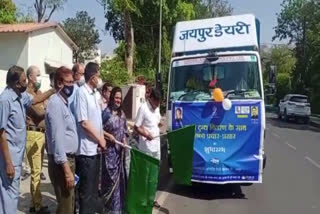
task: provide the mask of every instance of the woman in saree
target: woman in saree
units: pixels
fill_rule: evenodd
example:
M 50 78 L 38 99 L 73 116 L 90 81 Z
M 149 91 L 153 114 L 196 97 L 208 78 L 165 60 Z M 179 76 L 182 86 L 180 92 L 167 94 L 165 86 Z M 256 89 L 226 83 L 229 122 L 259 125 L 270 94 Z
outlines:
M 127 145 L 127 138 L 126 140 L 127 131 L 126 118 L 123 111 L 121 107 L 122 101 L 122 91 L 118 86 L 112 89 L 108 106 L 102 113 L 102 118 L 105 135 L 107 142 L 107 148 L 103 156 L 102 174 L 101 181 L 101 189 L 104 199 L 105 205 L 104 209 L 104 213 L 111 214 L 124 214 L 125 204 L 124 205 L 126 192 L 127 178 L 125 168 L 125 148 L 120 145 L 115 143 L 115 140 Z

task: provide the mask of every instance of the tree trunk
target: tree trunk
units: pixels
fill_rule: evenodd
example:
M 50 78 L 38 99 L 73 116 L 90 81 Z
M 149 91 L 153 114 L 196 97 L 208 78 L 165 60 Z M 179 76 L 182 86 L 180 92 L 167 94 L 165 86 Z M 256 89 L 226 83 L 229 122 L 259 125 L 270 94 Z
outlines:
M 124 19 L 124 27 L 125 45 L 126 49 L 125 54 L 125 61 L 127 70 L 129 75 L 132 76 L 133 72 L 133 67 L 134 49 L 134 31 L 130 14 L 128 10 L 125 10 Z
M 47 8 L 46 4 L 45 6 L 43 0 L 36 0 L 34 4 L 34 7 L 37 13 L 37 19 L 38 23 L 41 23 L 43 18 L 45 14 L 45 12 Z

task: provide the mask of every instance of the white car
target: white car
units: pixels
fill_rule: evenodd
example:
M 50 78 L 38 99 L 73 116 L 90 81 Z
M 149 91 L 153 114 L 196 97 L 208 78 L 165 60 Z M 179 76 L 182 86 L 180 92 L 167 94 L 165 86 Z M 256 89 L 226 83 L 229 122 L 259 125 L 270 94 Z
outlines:
M 294 94 L 289 94 L 285 96 L 283 100 L 280 100 L 279 107 L 278 115 L 280 119 L 284 119 L 287 121 L 292 118 L 295 119 L 303 119 L 304 123 L 308 123 L 310 118 L 311 113 L 311 109 L 310 104 L 308 100 L 308 97 L 304 95 Z

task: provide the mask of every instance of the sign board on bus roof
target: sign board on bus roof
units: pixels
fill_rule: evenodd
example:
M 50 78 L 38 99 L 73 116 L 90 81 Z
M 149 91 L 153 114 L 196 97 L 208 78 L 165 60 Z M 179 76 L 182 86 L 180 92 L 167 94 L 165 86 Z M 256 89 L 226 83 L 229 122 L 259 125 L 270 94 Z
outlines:
M 189 21 L 179 22 L 176 24 L 173 47 L 173 53 L 177 53 L 199 51 L 217 49 L 222 49 L 246 47 L 258 47 L 257 29 L 255 16 L 251 14 L 244 15 L 230 16 L 225 17 L 206 19 Z

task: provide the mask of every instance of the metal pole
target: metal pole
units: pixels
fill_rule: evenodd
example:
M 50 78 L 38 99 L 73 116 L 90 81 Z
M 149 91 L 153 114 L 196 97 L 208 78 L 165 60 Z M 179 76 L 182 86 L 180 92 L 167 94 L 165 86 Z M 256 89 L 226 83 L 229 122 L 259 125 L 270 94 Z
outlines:
M 159 33 L 159 57 L 158 72 L 160 75 L 161 71 L 161 56 L 162 40 L 162 0 L 160 0 L 160 18 Z
M 160 92 L 162 91 L 161 80 L 161 58 L 162 42 L 162 4 L 163 0 L 160 0 L 160 16 L 159 33 L 159 51 L 158 68 L 158 72 L 156 74 L 156 87 Z

